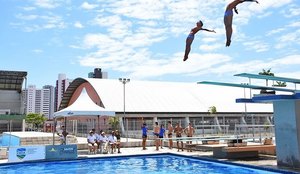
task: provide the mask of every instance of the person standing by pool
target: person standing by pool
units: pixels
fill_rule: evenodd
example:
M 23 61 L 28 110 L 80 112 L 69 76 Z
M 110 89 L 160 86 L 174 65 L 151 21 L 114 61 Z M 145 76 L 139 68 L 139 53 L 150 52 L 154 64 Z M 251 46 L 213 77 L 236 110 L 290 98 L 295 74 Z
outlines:
M 173 128 L 171 121 L 168 121 L 168 138 L 170 138 L 169 140 L 169 149 L 172 149 L 173 147 L 173 140 L 171 139 L 172 138 Z
M 178 153 L 180 149 L 179 144 L 179 140 L 181 144 L 181 146 L 182 151 L 184 151 L 183 148 L 183 143 L 182 139 L 180 139 L 182 136 L 183 129 L 180 124 L 179 121 L 176 125 L 175 130 L 174 128 L 174 132 L 176 135 L 177 141 L 177 145 L 178 151 Z
M 154 128 L 154 132 L 153 133 L 155 137 L 156 150 L 158 151 L 159 149 L 160 140 L 159 137 L 160 128 L 158 124 L 158 122 L 155 122 Z
M 60 141 L 61 145 L 66 145 L 67 138 L 68 132 L 66 130 L 64 125 L 62 125 L 61 128 L 57 133 L 57 134 L 60 138 Z
M 191 123 L 189 123 L 189 125 L 184 129 L 184 133 L 188 136 L 186 137 L 193 137 L 193 136 L 195 133 L 195 129 L 193 128 Z M 191 141 L 187 141 L 187 144 L 192 144 L 192 139 Z M 193 150 L 189 149 L 188 148 L 188 152 Z
M 142 144 L 143 150 L 146 150 L 146 144 L 147 136 L 148 128 L 145 122 L 144 122 L 142 126 L 141 125 L 142 135 Z
M 165 129 L 163 124 L 161 124 L 160 129 L 159 136 L 161 149 L 163 149 L 163 139 L 161 138 L 164 138 L 165 134 Z

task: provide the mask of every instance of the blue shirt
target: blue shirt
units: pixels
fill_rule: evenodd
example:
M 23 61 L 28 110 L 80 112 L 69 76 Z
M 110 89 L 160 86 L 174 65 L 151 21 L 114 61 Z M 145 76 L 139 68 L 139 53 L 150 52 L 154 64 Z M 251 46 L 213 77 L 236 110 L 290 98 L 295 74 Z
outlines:
M 161 128 L 159 134 L 160 137 L 163 137 L 165 132 L 165 129 L 163 128 Z
M 142 126 L 141 129 L 142 129 L 142 133 L 143 135 L 147 135 L 147 130 L 148 130 L 147 126 Z

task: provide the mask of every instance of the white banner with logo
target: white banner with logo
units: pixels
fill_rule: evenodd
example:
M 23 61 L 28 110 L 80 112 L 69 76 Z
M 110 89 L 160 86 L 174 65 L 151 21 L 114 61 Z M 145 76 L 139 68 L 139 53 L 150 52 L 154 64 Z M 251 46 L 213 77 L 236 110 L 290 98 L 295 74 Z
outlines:
M 45 146 L 19 146 L 17 147 L 11 147 L 9 148 L 9 152 L 8 161 L 11 162 L 19 162 L 35 160 L 41 160 L 45 159 Z

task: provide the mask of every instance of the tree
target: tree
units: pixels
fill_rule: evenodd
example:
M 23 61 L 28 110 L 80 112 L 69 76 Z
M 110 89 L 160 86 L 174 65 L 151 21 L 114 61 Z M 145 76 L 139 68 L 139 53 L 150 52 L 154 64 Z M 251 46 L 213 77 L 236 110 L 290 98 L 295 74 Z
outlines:
M 210 112 L 210 114 L 214 114 L 217 113 L 217 110 L 215 106 L 211 106 L 211 108 L 210 106 L 208 112 Z
M 267 70 L 263 69 L 262 72 L 259 72 L 259 75 L 265 75 L 270 76 L 274 76 L 274 73 L 271 72 L 271 68 Z M 268 79 L 266 79 L 266 86 L 268 86 Z
M 112 130 L 117 130 L 119 127 L 119 117 L 110 117 L 108 121 L 112 128 Z
M 43 115 L 35 113 L 28 113 L 30 114 L 26 115 L 25 119 L 26 123 L 31 124 L 33 129 L 36 128 L 41 128 L 39 127 L 43 126 L 44 122 L 47 120 Z

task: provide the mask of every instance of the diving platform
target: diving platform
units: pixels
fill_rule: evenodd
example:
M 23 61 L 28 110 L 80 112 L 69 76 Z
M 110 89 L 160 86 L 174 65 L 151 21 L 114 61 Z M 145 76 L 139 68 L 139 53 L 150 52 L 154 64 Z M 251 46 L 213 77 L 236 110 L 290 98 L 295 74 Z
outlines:
M 292 83 L 295 85 L 295 89 L 290 89 L 285 86 L 281 87 L 277 86 L 264 86 L 249 84 L 242 84 L 219 82 L 202 81 L 197 83 L 198 84 L 214 85 L 223 86 L 244 88 L 249 88 L 249 89 L 265 91 L 267 93 L 262 93 L 252 96 L 250 93 L 250 98 L 240 98 L 236 99 L 236 103 L 273 103 L 274 117 L 274 121 L 276 137 L 276 143 L 277 165 L 280 166 L 295 168 L 300 168 L 300 132 L 297 130 L 300 130 L 300 92 L 297 88 L 297 84 L 300 84 L 300 79 L 291 78 L 274 76 L 263 75 L 244 73 L 233 75 L 239 77 L 244 77 L 249 78 L 249 82 L 252 79 L 257 79 L 272 80 L 276 81 Z M 286 92 L 283 94 L 276 94 L 276 92 Z

